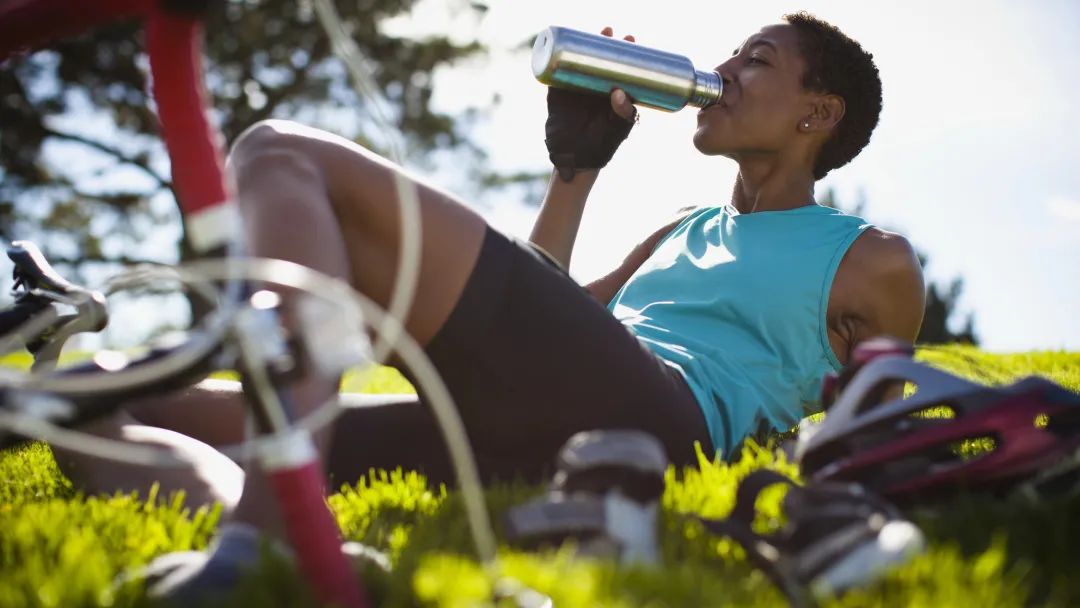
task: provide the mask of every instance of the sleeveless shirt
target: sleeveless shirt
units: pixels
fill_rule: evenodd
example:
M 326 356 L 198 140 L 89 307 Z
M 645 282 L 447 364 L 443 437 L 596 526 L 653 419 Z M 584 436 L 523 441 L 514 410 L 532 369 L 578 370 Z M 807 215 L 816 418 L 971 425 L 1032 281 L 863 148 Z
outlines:
M 827 338 L 826 315 L 832 281 L 846 250 L 870 226 L 863 219 L 826 207 L 814 204 L 794 209 L 741 214 L 731 205 L 698 209 L 678 224 L 660 243 L 609 304 L 609 310 L 661 359 L 681 372 L 703 412 L 714 447 L 728 458 L 744 437 L 770 430 L 787 430 L 818 406 L 822 375 L 841 367 Z

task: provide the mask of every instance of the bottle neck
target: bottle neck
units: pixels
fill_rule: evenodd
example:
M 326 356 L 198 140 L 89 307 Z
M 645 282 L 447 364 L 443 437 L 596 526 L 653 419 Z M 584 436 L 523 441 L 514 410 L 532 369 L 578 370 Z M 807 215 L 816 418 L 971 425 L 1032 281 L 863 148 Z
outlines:
M 722 94 L 723 84 L 720 75 L 716 72 L 708 72 L 695 70 L 695 83 L 688 104 L 695 107 L 702 108 L 715 104 L 720 100 Z

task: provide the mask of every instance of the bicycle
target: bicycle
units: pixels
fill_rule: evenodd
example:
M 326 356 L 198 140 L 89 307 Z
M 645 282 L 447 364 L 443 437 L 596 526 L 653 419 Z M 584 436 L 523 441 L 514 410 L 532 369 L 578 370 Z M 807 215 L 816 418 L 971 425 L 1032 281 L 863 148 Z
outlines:
M 340 534 L 325 502 L 322 466 L 310 432 L 332 416 L 333 401 L 299 421 L 286 386 L 298 371 L 300 356 L 315 354 L 315 363 L 341 371 L 346 363 L 357 363 L 357 353 L 319 359 L 319 339 L 297 340 L 319 332 L 311 323 L 290 333 L 281 320 L 278 294 L 260 287 L 264 283 L 305 291 L 344 304 L 336 320 L 376 319 L 380 335 L 368 362 L 380 362 L 392 349 L 413 369 L 446 436 L 459 479 L 479 558 L 489 566 L 494 560 L 494 541 L 468 444 L 448 392 L 418 345 L 404 332 L 403 325 L 415 286 L 418 248 L 415 193 L 399 186 L 404 238 L 398 281 L 387 312 L 342 283 L 295 264 L 276 260 L 237 260 L 243 250 L 239 214 L 229 196 L 219 135 L 206 117 L 201 59 L 202 17 L 213 0 L 100 0 L 92 4 L 54 0 L 11 0 L 0 8 L 0 62 L 14 53 L 118 19 L 144 19 L 155 100 L 189 244 L 202 259 L 188 268 L 145 270 L 130 280 L 177 280 L 196 291 L 197 296 L 217 307 L 182 344 L 155 349 L 134 361 L 99 361 L 51 372 L 64 341 L 76 332 L 101 329 L 107 318 L 103 294 L 71 284 L 57 274 L 34 247 L 22 241 L 14 251 L 17 279 L 24 289 L 14 307 L 0 315 L 0 348 L 19 338 L 35 353 L 35 375 L 0 377 L 0 432 L 0 448 L 23 441 L 28 436 L 72 444 L 100 455 L 152 464 L 177 464 L 157 454 L 114 445 L 63 430 L 114 412 L 132 398 L 150 396 L 192 383 L 214 369 L 233 367 L 239 369 L 259 436 L 249 446 L 270 478 L 300 569 L 321 603 L 366 607 L 365 595 L 340 548 Z M 329 3 L 316 0 L 324 24 L 334 18 Z M 351 50 L 339 33 L 327 28 L 343 55 Z M 75 315 L 59 315 L 53 303 L 75 306 Z

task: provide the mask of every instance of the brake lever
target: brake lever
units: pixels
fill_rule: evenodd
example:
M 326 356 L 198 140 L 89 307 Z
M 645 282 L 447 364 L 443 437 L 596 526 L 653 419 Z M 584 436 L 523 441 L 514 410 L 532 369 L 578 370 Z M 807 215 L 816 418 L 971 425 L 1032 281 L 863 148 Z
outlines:
M 42 332 L 37 339 L 26 344 L 27 348 L 34 357 L 34 362 L 31 366 L 31 372 L 47 372 L 55 369 L 60 354 L 67 340 L 76 333 L 87 331 L 98 331 L 105 326 L 103 322 L 99 327 L 97 319 L 77 313 L 68 315 L 61 315 Z
M 35 359 L 31 367 L 31 372 L 46 372 L 55 368 L 60 354 L 67 340 L 73 335 L 83 332 L 96 332 L 101 330 L 108 324 L 108 315 L 104 296 L 99 292 L 86 290 L 73 297 L 36 289 L 32 289 L 23 295 L 17 302 L 37 309 L 32 312 L 30 318 L 51 307 L 58 316 L 40 331 L 26 340 L 25 346 Z M 55 304 L 63 304 L 72 306 L 77 310 L 72 314 L 57 314 Z
M 76 308 L 75 314 L 59 315 L 40 331 L 25 340 L 25 346 L 35 359 L 30 371 L 49 371 L 55 368 L 60 353 L 68 338 L 79 332 L 98 332 L 108 324 L 108 314 L 104 295 L 99 292 L 81 288 L 69 293 L 59 293 L 33 286 L 31 278 L 16 268 L 13 272 L 14 283 L 12 293 L 15 298 L 15 305 L 6 312 L 10 318 L 3 320 L 4 331 L 0 333 L 6 334 L 12 328 L 17 328 L 58 303 Z

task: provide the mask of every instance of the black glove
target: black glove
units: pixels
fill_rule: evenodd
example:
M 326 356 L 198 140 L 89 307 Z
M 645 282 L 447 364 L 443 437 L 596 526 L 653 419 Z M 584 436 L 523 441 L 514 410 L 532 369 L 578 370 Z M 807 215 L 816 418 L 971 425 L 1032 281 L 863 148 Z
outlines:
M 577 92 L 553 87 L 548 88 L 547 102 L 549 115 L 545 126 L 547 146 L 550 158 L 562 180 L 569 182 L 578 170 L 604 167 L 610 161 L 621 142 L 625 140 L 637 119 L 636 108 L 634 119 L 627 120 L 618 115 L 611 107 L 610 96 Z

